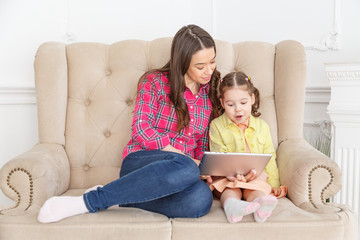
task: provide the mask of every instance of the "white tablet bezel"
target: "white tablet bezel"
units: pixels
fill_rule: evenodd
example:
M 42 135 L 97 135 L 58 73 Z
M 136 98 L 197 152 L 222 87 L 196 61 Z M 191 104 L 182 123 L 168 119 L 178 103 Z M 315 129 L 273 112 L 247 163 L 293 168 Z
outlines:
M 255 169 L 257 176 L 260 176 L 262 172 L 271 158 L 272 154 L 247 153 L 209 152 L 204 152 L 203 157 L 199 166 L 200 171 L 200 175 L 223 176 L 234 176 L 238 174 L 246 175 L 250 170 Z

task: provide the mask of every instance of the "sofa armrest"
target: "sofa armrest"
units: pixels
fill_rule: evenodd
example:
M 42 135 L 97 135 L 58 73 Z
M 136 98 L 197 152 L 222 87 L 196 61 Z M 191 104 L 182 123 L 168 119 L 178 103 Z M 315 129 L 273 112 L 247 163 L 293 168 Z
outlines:
M 288 198 L 292 200 L 293 203 L 303 209 L 315 212 L 319 212 L 338 211 L 335 205 L 327 204 L 326 199 L 335 195 L 341 189 L 341 172 L 338 165 L 328 157 L 317 150 L 303 139 L 284 140 L 279 146 L 277 153 L 277 161 L 281 184 L 288 187 Z
M 35 145 L 31 150 L 9 161 L 0 169 L 0 186 L 4 194 L 16 202 L 16 206 L 6 209 L 0 210 L 0 214 L 13 215 L 22 214 L 30 209 L 36 209 L 42 206 L 45 201 L 52 196 L 61 194 L 68 189 L 70 178 L 70 171 L 69 162 L 63 146 L 56 144 L 50 144 L 45 143 Z

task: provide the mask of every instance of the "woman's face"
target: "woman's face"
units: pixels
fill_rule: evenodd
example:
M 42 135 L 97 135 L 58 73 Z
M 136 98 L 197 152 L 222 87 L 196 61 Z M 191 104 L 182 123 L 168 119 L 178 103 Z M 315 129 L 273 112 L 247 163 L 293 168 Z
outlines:
M 190 88 L 191 89 L 196 86 L 198 88 L 200 83 L 201 84 L 206 84 L 210 81 L 212 74 L 214 71 L 216 67 L 215 56 L 216 56 L 215 51 L 213 47 L 209 48 L 206 48 L 198 51 L 193 54 L 189 67 L 184 77 L 186 86 Z

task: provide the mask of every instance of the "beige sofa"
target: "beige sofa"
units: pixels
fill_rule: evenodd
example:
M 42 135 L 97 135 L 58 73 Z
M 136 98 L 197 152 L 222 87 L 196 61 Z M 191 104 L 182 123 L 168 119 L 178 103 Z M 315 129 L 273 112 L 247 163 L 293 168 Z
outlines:
M 306 58 L 303 46 L 295 41 L 283 41 L 275 45 L 262 42 L 242 42 L 233 44 L 217 40 L 217 66 L 222 75 L 235 70 L 241 70 L 250 75 L 261 94 L 261 117 L 269 123 L 277 152 L 277 160 L 281 183 L 288 186 L 288 197 L 282 199 L 267 222 L 260 224 L 256 223 L 252 215 L 244 217 L 242 222 L 235 224 L 228 223 L 218 200 L 214 200 L 210 213 L 198 219 L 170 219 L 162 215 L 138 209 L 113 207 L 106 211 L 81 215 L 50 224 L 37 223 L 37 213 L 45 200 L 55 195 L 80 195 L 86 188 L 99 184 L 105 184 L 119 177 L 122 151 L 130 136 L 130 128 L 138 79 L 146 70 L 162 66 L 168 60 L 171 38 L 163 38 L 152 41 L 129 40 L 108 45 L 96 43 L 76 43 L 68 45 L 52 42 L 40 46 L 35 57 L 35 77 L 38 111 L 39 143 L 27 152 L 9 161 L 0 171 L 0 182 L 3 193 L 15 201 L 15 206 L 0 210 L 0 240 L 25 239 L 87 239 L 195 239 L 265 239 L 269 237 L 277 239 L 335 239 L 348 240 L 357 238 L 357 222 L 355 213 L 346 206 L 327 203 L 327 199 L 335 195 L 341 187 L 341 173 L 336 163 L 310 146 L 303 138 L 303 122 L 306 68 Z

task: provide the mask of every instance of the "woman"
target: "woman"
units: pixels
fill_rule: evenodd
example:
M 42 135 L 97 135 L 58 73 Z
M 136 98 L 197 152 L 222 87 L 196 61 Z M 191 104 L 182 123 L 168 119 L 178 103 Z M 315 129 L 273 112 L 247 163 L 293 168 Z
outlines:
M 123 153 L 123 161 L 120 174 L 120 178 L 102 187 L 98 186 L 90 189 L 82 196 L 74 197 L 53 197 L 46 201 L 39 213 L 38 220 L 44 223 L 55 222 L 68 217 L 80 214 L 102 210 L 114 205 L 118 205 L 122 207 L 135 207 L 163 214 L 169 217 L 199 217 L 205 215 L 210 209 L 213 197 L 208 185 L 199 178 L 198 165 L 205 149 L 208 149 L 208 126 L 212 109 L 212 104 L 216 99 L 216 84 L 220 76 L 215 63 L 216 50 L 214 40 L 206 31 L 195 25 L 190 25 L 182 28 L 176 33 L 172 43 L 170 60 L 163 68 L 147 72 L 140 79 L 132 126 L 132 136 Z

